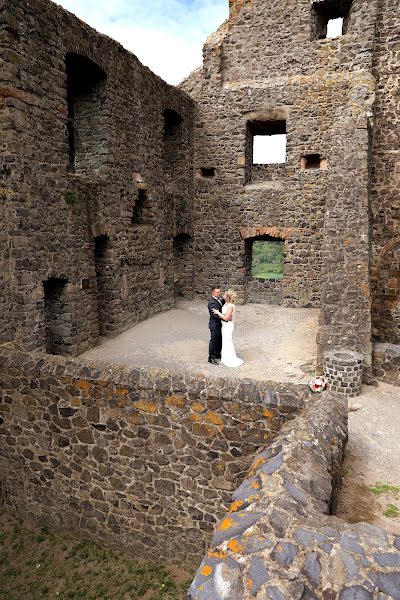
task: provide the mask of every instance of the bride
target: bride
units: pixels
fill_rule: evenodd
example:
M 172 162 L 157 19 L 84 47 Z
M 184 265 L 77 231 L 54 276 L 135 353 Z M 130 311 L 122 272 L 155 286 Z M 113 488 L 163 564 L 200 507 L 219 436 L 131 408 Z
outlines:
M 232 335 L 233 337 L 234 324 L 233 322 L 235 310 L 236 293 L 232 290 L 227 290 L 224 295 L 224 298 L 226 302 L 222 308 L 222 312 L 215 309 L 213 309 L 213 313 L 219 316 L 222 321 L 222 340 L 221 363 L 222 364 L 228 367 L 238 367 L 242 365 L 244 361 L 237 357 L 233 343 Z

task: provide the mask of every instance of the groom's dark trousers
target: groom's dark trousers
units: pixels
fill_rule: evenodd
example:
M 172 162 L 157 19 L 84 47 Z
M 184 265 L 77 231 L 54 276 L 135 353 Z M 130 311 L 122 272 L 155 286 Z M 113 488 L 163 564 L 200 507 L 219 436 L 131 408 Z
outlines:
M 210 318 L 209 321 L 209 327 L 211 336 L 209 346 L 209 359 L 216 358 L 220 358 L 221 354 L 222 344 L 222 335 L 221 333 L 222 325 L 220 317 L 212 312 L 213 307 L 214 308 L 220 311 L 225 302 L 224 300 L 219 301 L 215 298 L 211 297 L 208 303 L 208 309 Z

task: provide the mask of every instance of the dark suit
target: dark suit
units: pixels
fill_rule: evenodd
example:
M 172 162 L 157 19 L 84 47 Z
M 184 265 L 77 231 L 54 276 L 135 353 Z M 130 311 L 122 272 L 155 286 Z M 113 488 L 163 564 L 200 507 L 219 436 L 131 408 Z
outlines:
M 208 309 L 210 317 L 209 322 L 209 327 L 211 336 L 209 346 L 209 359 L 214 358 L 220 358 L 221 354 L 222 344 L 222 336 L 221 331 L 222 325 L 220 317 L 212 312 L 214 308 L 221 311 L 222 307 L 225 303 L 225 300 L 221 299 L 219 301 L 213 297 L 211 297 L 208 303 Z

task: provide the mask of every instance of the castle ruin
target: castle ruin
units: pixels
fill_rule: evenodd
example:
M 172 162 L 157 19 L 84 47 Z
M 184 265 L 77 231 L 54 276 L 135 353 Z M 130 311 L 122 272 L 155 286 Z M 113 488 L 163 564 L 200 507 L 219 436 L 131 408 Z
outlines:
M 297 415 L 308 401 L 306 386 L 205 379 L 143 368 L 87 365 L 76 357 L 99 342 L 173 306 L 176 298 L 205 297 L 214 282 L 237 289 L 240 301 L 319 309 L 318 363 L 328 349 L 347 349 L 364 355 L 364 379 L 399 377 L 400 311 L 399 4 L 390 0 L 229 0 L 230 18 L 204 43 L 204 64 L 177 87 L 168 85 L 141 64 L 136 57 L 49 0 L 0 0 L 0 217 L 0 364 L 2 449 L 0 499 L 12 511 L 96 539 L 167 560 L 172 555 L 190 565 L 199 564 L 215 524 L 234 496 L 250 514 L 268 515 L 272 539 L 257 545 L 267 528 L 260 528 L 241 564 L 261 582 L 258 590 L 243 588 L 237 577 L 239 563 L 225 567 L 233 586 L 230 599 L 255 597 L 267 579 L 257 560 L 274 547 L 277 580 L 290 551 L 302 586 L 286 581 L 287 595 L 266 597 L 338 599 L 340 590 L 331 579 L 328 548 L 339 543 L 360 562 L 354 538 L 372 563 L 377 541 L 397 556 L 400 538 L 330 520 L 346 438 L 346 406 L 332 393 Z M 366 558 L 355 576 L 342 584 L 348 590 L 369 577 L 376 595 L 340 595 L 340 599 L 398 598 L 399 573 L 386 566 L 370 575 Z M 278 242 L 283 250 L 283 277 L 254 277 L 252 266 L 256 242 Z M 285 150 L 281 161 L 256 159 L 256 144 L 281 138 Z M 304 590 L 308 557 L 305 547 L 318 554 L 322 576 Z M 222 598 L 200 572 L 192 589 L 192 598 Z M 254 461 L 248 479 L 242 480 L 256 453 L 275 438 L 277 443 Z M 339 18 L 342 34 L 331 39 L 327 28 Z M 272 501 L 266 475 L 277 481 Z M 275 548 L 285 534 L 286 554 Z M 212 573 L 220 558 L 204 564 Z M 216 534 L 215 548 L 229 539 Z M 256 524 L 243 511 L 248 528 Z M 284 425 L 295 416 L 295 426 Z M 231 558 L 240 551 L 232 546 Z

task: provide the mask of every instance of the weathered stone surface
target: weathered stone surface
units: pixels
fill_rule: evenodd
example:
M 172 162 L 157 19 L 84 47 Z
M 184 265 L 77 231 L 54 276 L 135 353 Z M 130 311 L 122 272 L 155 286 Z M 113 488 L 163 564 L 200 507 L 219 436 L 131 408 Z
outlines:
M 197 565 L 212 536 L 213 525 L 222 515 L 222 506 L 229 506 L 238 527 L 219 532 L 228 539 L 239 536 L 254 523 L 255 516 L 236 517 L 256 500 L 262 478 L 255 476 L 231 496 L 254 458 L 247 450 L 246 430 L 249 426 L 273 437 L 278 424 L 288 419 L 284 402 L 270 409 L 274 419 L 274 429 L 264 415 L 265 408 L 260 399 L 249 398 L 246 387 L 239 388 L 246 396 L 241 396 L 236 385 L 229 387 L 223 379 L 204 380 L 200 390 L 197 382 L 188 377 L 142 368 L 139 378 L 136 371 L 112 366 L 82 364 L 79 360 L 48 356 L 44 357 L 22 351 L 10 344 L 0 349 L 0 380 L 3 393 L 12 400 L 0 429 L 13 434 L 13 445 L 7 445 L 0 461 L 2 479 L 7 487 L 6 507 L 18 512 L 20 506 L 39 518 L 44 514 L 59 528 L 65 528 L 69 522 L 81 519 L 77 534 L 90 537 L 94 513 L 98 535 L 115 545 L 125 544 L 136 552 L 148 554 L 150 546 L 162 560 L 170 561 L 171 555 L 190 566 Z M 25 389 L 29 390 L 31 421 L 27 420 L 21 409 L 27 396 Z M 192 429 L 194 414 L 205 427 L 204 436 Z M 227 440 L 222 422 L 237 433 L 234 441 Z M 299 405 L 303 402 L 303 389 L 292 389 L 292 397 L 297 392 Z M 231 412 L 232 404 L 240 406 L 245 402 L 246 410 Z M 263 394 L 272 384 L 259 383 Z M 266 548 L 269 543 L 255 539 L 259 547 Z M 210 385 L 214 389 L 211 398 L 204 392 Z M 288 387 L 275 387 L 279 397 Z M 46 481 L 46 495 L 38 478 Z M 35 358 L 38 364 L 26 368 Z M 213 426 L 211 442 L 207 432 Z M 239 543 L 245 548 L 251 539 Z M 174 393 L 173 384 L 181 391 Z M 92 418 L 101 422 L 93 424 Z

